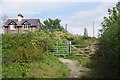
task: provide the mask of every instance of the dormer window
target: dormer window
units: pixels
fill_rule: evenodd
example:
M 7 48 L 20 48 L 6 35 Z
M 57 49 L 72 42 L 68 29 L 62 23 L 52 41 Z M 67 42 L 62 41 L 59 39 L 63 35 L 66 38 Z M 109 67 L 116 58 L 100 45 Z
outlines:
M 29 25 L 25 24 L 27 25 L 24 25 L 24 29 L 29 29 Z
M 8 25 L 10 26 L 10 30 L 16 30 L 16 23 L 14 22 L 12 22 Z
M 30 25 L 29 27 L 30 23 L 28 21 L 25 21 L 22 23 L 23 27 L 24 30 L 29 30 Z
M 31 25 L 27 22 L 25 22 L 23 23 L 23 27 L 26 31 L 27 30 L 29 29 L 29 25 Z

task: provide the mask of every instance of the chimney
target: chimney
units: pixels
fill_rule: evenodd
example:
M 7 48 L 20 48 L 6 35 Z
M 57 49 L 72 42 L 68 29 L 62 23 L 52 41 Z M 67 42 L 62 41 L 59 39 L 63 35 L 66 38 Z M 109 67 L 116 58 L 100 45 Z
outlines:
M 18 16 L 18 21 L 21 21 L 23 17 L 23 15 L 19 13 Z

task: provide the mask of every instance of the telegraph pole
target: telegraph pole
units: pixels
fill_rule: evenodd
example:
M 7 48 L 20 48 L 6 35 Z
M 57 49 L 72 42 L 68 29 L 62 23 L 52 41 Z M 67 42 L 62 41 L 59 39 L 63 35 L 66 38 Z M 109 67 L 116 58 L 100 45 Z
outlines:
M 67 32 L 67 24 L 65 24 L 65 32 Z
M 94 32 L 94 19 L 93 22 L 93 37 L 95 37 Z

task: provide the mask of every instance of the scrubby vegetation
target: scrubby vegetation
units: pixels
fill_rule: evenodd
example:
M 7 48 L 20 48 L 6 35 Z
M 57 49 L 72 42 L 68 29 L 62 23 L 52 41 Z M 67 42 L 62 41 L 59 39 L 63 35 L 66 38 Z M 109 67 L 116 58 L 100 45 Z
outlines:
M 102 25 L 103 28 L 100 30 L 101 34 L 100 33 L 98 40 L 94 37 L 89 37 L 87 33 L 87 30 L 85 28 L 85 32 L 83 36 L 78 35 L 74 35 L 68 32 L 65 32 L 64 28 L 60 25 L 60 20 L 58 19 L 54 20 L 50 19 L 44 21 L 44 25 L 43 23 L 42 26 L 43 31 L 37 32 L 30 32 L 23 34 L 3 34 L 2 37 L 2 46 L 0 44 L 0 47 L 2 47 L 2 76 L 4 78 L 64 78 L 68 77 L 70 73 L 68 69 L 65 65 L 58 61 L 57 57 L 50 53 L 52 53 L 56 51 L 50 52 L 47 50 L 53 50 L 56 45 L 56 41 L 58 46 L 60 46 L 58 49 L 66 53 L 68 52 L 65 50 L 69 48 L 65 46 L 67 45 L 67 41 L 71 41 L 72 45 L 79 45 L 75 47 L 78 48 L 85 48 L 86 46 L 90 47 L 89 52 L 84 54 L 90 54 L 89 56 L 81 55 L 76 56 L 76 54 L 80 52 L 79 50 L 73 49 L 74 52 L 71 52 L 71 55 L 64 56 L 64 58 L 67 58 L 79 61 L 79 65 L 82 65 L 86 69 L 90 68 L 90 71 L 86 71 L 87 74 L 83 75 L 83 79 L 85 77 L 95 78 L 102 77 L 120 77 L 118 74 L 119 74 L 120 66 L 118 58 L 119 58 L 120 54 L 119 50 L 120 48 L 120 42 L 119 44 L 120 38 L 120 26 L 119 28 L 120 22 L 120 2 L 118 2 L 118 4 L 114 7 L 113 8 L 108 10 L 109 14 L 109 16 L 104 18 Z M 92 50 L 96 50 L 96 52 L 91 54 Z M 65 47 L 65 49 L 61 48 Z M 82 54 L 84 53 L 79 53 Z
M 119 72 L 120 68 L 120 64 L 119 59 L 118 59 L 120 55 L 120 50 L 119 52 L 120 48 L 120 43 L 119 45 L 120 41 L 119 43 L 120 39 L 120 25 L 119 27 L 120 23 L 120 2 L 118 2 L 115 7 L 112 8 L 114 9 L 108 9 L 109 16 L 108 17 L 104 17 L 104 22 L 103 20 L 102 27 L 103 27 L 101 31 L 100 43 L 99 48 L 99 52 L 98 50 L 99 54 L 103 57 L 104 62 L 108 68 L 108 72 L 103 76 L 112 77 L 120 77 L 119 75 L 118 75 L 120 71 Z
M 56 59 L 56 57 L 51 54 L 47 53 L 47 49 L 48 47 L 52 47 L 52 45 L 49 45 L 48 42 L 52 41 L 50 40 L 55 40 L 58 38 L 53 37 L 53 33 L 49 33 L 42 31 L 40 32 L 31 32 L 24 34 L 6 34 L 2 35 L 2 68 L 2 77 L 5 78 L 53 78 L 62 77 L 60 78 L 67 77 L 69 75 L 69 71 L 66 66 L 58 61 L 58 59 Z
M 3 78 L 64 78 L 69 76 L 69 71 L 67 67 L 63 64 L 58 61 L 57 57 L 53 56 L 48 50 L 54 48 L 55 46 L 55 42 L 61 43 L 57 45 L 61 46 L 63 46 L 60 48 L 59 49 L 67 53 L 67 51 L 62 48 L 64 46 L 66 47 L 66 43 L 65 41 L 67 40 L 72 42 L 72 44 L 76 45 L 89 44 L 89 45 L 93 44 L 96 39 L 94 38 L 89 37 L 85 38 L 81 36 L 68 33 L 68 32 L 66 33 L 59 31 L 50 32 L 46 31 L 42 31 L 40 32 L 30 32 L 23 34 L 3 34 L 2 37 L 2 64 L 3 70 L 2 68 L 3 73 L 2 74 Z M 64 56 L 64 58 L 69 58 L 76 59 L 79 61 L 84 65 L 85 62 L 82 62 L 86 60 L 85 59 L 79 56 L 76 56 L 73 54 L 74 55 Z
M 119 45 L 120 37 L 120 25 L 119 27 L 120 23 L 120 2 L 118 2 L 115 7 L 111 8 L 113 9 L 108 9 L 108 13 L 109 15 L 108 17 L 104 17 L 104 21 L 102 23 L 102 29 L 100 31 L 101 34 L 98 36 L 100 36 L 98 40 L 99 40 L 98 45 L 97 43 L 96 53 L 93 55 L 92 56 L 90 62 L 86 65 L 88 65 L 88 67 L 92 69 L 92 73 L 91 77 L 103 77 L 103 78 L 107 77 L 112 78 L 116 78 L 120 77 L 119 75 L 120 73 L 120 64 L 119 60 L 120 54 L 120 43 Z

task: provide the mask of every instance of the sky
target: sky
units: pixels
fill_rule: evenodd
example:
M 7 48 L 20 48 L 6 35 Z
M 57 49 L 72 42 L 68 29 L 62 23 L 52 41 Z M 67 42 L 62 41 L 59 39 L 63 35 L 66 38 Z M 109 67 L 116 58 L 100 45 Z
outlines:
M 113 7 L 119 0 L 85 0 L 43 0 L 45 1 L 41 0 L 0 0 L 0 16 L 5 15 L 6 15 L 10 18 L 17 18 L 17 14 L 19 13 L 23 14 L 24 18 L 39 18 L 41 22 L 42 22 L 48 18 L 55 19 L 57 18 L 61 20 L 61 25 L 65 27 L 65 24 L 67 24 L 68 30 L 70 33 L 75 34 L 83 35 L 84 29 L 85 28 L 87 28 L 89 36 L 93 36 L 93 22 L 94 20 L 95 34 L 96 38 L 98 34 L 98 30 L 102 28 L 101 25 L 102 20 L 103 22 L 103 17 L 108 15 L 108 9 Z M 0 29 L 0 33 L 3 33 L 3 31 L 1 27 Z

